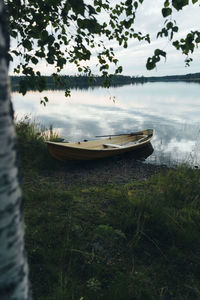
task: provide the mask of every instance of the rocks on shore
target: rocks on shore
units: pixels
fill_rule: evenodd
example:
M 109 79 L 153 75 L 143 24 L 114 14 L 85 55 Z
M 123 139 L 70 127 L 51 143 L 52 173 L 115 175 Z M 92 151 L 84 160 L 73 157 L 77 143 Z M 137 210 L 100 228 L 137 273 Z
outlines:
M 91 185 L 114 184 L 124 184 L 132 180 L 145 180 L 155 174 L 168 169 L 165 165 L 162 166 L 150 164 L 144 162 L 136 159 L 129 155 L 130 156 L 118 156 L 108 159 L 78 163 L 66 163 L 56 170 L 43 173 L 44 176 L 51 177 L 51 181 L 59 181 L 61 183 L 68 185 L 73 185 L 77 184 L 82 185 L 86 184 Z

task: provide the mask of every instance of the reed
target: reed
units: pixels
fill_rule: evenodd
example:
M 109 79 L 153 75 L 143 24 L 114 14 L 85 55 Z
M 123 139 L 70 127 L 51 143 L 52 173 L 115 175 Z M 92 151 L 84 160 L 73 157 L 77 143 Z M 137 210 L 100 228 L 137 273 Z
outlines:
M 58 133 L 54 130 L 52 125 L 50 125 L 49 129 L 45 127 L 35 120 L 31 118 L 32 117 L 26 114 L 23 118 L 19 119 L 15 118 L 15 125 L 17 137 L 19 156 L 20 157 L 19 162 L 23 169 L 27 171 L 35 170 L 46 169 L 53 167 L 56 163 L 50 156 L 47 150 L 46 141 L 58 141 L 62 140 Z

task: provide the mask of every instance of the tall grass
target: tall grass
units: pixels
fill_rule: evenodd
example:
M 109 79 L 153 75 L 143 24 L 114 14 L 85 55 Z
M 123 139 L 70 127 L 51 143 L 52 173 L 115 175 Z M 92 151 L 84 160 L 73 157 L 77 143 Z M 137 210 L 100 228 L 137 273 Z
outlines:
M 40 170 L 45 168 L 52 167 L 56 163 L 50 156 L 47 149 L 46 141 L 58 141 L 62 140 L 57 132 L 54 131 L 52 126 L 48 129 L 39 123 L 31 119 L 31 116 L 26 115 L 20 120 L 15 119 L 15 124 L 17 136 L 18 149 L 20 158 L 20 163 L 24 171 L 25 170 Z

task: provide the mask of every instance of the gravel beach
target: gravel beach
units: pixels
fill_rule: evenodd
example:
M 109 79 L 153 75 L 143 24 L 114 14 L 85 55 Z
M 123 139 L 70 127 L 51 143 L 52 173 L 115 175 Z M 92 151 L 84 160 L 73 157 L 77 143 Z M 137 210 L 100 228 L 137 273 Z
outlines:
M 61 164 L 60 167 L 55 170 L 46 172 L 42 172 L 41 176 L 49 177 L 49 181 L 53 182 L 57 182 L 61 183 L 65 185 L 88 185 L 119 184 L 123 184 L 128 182 L 132 180 L 145 180 L 155 174 L 168 169 L 166 165 L 156 165 L 148 163 L 145 163 L 145 158 L 149 156 L 153 151 L 151 147 L 142 152 L 140 149 L 139 155 L 136 153 L 131 153 L 121 156 L 117 156 L 107 159 L 78 163 L 69 163 Z

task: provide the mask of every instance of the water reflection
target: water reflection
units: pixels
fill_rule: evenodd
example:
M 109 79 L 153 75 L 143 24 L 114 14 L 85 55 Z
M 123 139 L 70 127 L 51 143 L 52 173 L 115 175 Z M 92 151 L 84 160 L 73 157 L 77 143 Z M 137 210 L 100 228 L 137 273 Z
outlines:
M 155 163 L 171 165 L 189 161 L 192 164 L 199 165 L 200 157 L 200 147 L 199 143 L 200 135 L 200 102 L 199 98 L 200 90 L 200 85 L 174 82 L 169 83 L 148 83 L 144 85 L 131 85 L 107 89 L 99 88 L 83 90 L 72 90 L 71 94 L 71 98 L 65 98 L 63 91 L 30 92 L 24 97 L 17 93 L 13 93 L 14 108 L 19 118 L 24 115 L 29 113 L 47 127 L 52 123 L 55 129 L 66 139 L 72 141 L 85 139 L 91 139 L 97 135 L 115 134 L 135 131 L 147 128 L 154 128 L 156 133 L 152 143 L 155 151 L 147 160 Z M 40 98 L 48 96 L 50 101 L 46 108 L 40 105 Z M 114 95 L 116 100 L 112 102 Z

